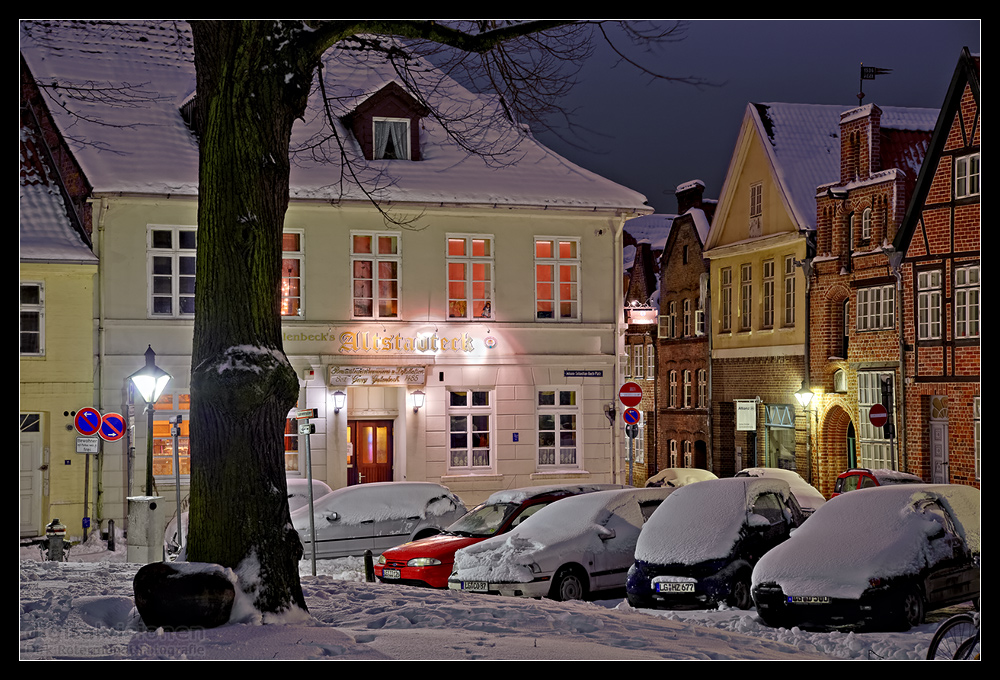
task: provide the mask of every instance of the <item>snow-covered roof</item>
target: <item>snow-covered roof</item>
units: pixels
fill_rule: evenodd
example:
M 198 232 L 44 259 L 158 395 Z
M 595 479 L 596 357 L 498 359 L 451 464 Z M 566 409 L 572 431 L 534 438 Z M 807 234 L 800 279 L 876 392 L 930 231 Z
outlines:
M 938 501 L 947 509 L 956 524 L 955 528 L 973 553 L 980 553 L 980 492 L 972 487 L 957 485 L 905 486 L 866 488 L 834 499 L 823 506 L 784 542 L 766 554 L 754 569 L 753 583 L 777 582 L 787 594 L 856 598 L 868 587 L 870 578 L 890 578 L 906 574 L 915 574 L 925 567 L 951 557 L 953 546 L 947 541 L 929 540 L 942 529 L 933 512 L 923 513 L 918 505 L 922 500 Z
M 190 27 L 184 22 L 108 22 L 46 21 L 22 23 L 21 51 L 36 80 L 46 86 L 46 94 L 56 100 L 50 107 L 96 192 L 197 194 L 198 144 L 181 117 L 179 107 L 190 99 L 196 86 Z M 348 50 L 337 44 L 325 53 L 323 75 L 338 137 L 345 142 L 345 152 L 368 190 L 382 201 L 650 211 L 642 195 L 577 166 L 538 143 L 525 128 L 508 123 L 465 129 L 478 147 L 490 150 L 490 155 L 470 154 L 451 138 L 434 115 L 420 120 L 421 161 L 364 160 L 357 141 L 340 119 L 370 95 L 400 78 L 391 65 L 374 52 Z M 335 141 L 328 136 L 319 88 L 314 88 L 304 120 L 296 122 L 292 139 L 291 199 L 367 200 L 356 184 L 341 181 L 343 158 Z M 424 90 L 430 103 L 451 118 L 499 121 L 497 98 L 475 94 L 427 64 L 409 69 L 417 80 L 431 80 L 433 88 Z
M 654 251 L 658 250 L 662 251 L 666 244 L 673 221 L 678 216 L 670 214 L 647 214 L 626 220 L 624 230 L 638 243 L 649 242 Z
M 25 125 L 20 130 L 19 223 L 20 261 L 80 263 L 96 264 L 98 259 L 73 225 L 64 199 L 48 167 L 38 152 L 36 135 Z
M 840 176 L 840 115 L 856 108 L 851 106 L 785 103 L 758 103 L 749 105 L 747 110 L 762 139 L 768 142 L 764 145 L 775 173 L 793 213 L 792 217 L 801 228 L 815 229 L 816 190 L 821 184 L 837 181 Z M 933 109 L 880 106 L 882 113 L 880 123 L 882 130 L 929 132 L 933 130 L 939 111 Z M 919 171 L 920 159 L 903 151 L 891 154 L 898 157 L 901 168 L 915 178 Z

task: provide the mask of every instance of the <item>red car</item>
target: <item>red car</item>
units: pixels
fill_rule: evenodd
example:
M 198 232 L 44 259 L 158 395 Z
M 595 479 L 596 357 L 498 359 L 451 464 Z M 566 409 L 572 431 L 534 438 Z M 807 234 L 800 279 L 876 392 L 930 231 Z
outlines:
M 919 484 L 924 482 L 921 478 L 908 473 L 886 469 L 879 469 L 855 468 L 846 471 L 838 476 L 832 498 L 849 491 L 880 486 L 887 486 L 901 484 Z
M 501 491 L 493 494 L 484 502 L 448 527 L 443 533 L 388 549 L 378 557 L 374 569 L 376 577 L 383 582 L 437 588 L 447 588 L 457 550 L 509 531 L 539 510 L 560 499 L 594 491 L 624 488 L 620 485 L 602 484 L 543 486 Z

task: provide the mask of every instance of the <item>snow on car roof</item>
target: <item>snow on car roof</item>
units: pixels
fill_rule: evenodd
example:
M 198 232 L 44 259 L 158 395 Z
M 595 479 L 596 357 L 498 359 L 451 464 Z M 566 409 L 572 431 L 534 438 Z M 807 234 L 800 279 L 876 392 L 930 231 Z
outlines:
M 676 490 L 669 488 L 625 488 L 574 496 L 546 506 L 507 534 L 491 538 L 458 551 L 455 558 L 455 570 L 459 578 L 466 580 L 486 580 L 496 582 L 527 582 L 533 578 L 528 565 L 537 559 L 538 552 L 546 551 L 549 557 L 562 552 L 576 560 L 585 552 L 603 549 L 600 535 L 613 527 L 617 535 L 632 528 L 637 534 L 644 520 L 637 504 L 644 501 L 662 499 Z
M 445 487 L 431 482 L 384 482 L 380 483 L 370 483 L 337 489 L 319 499 L 314 506 L 316 514 L 333 511 L 337 512 L 343 523 L 352 524 L 368 520 L 380 521 L 413 516 L 415 512 L 423 518 L 429 515 L 442 515 L 455 509 L 454 495 Z M 292 512 L 293 524 L 308 519 L 308 506 Z M 429 503 L 440 497 L 442 502 Z
M 880 484 L 887 485 L 903 483 L 923 483 L 923 479 L 918 476 L 908 473 L 890 469 L 874 469 L 870 471 L 878 480 Z
M 648 479 L 646 485 L 650 486 L 662 484 L 677 487 L 702 481 L 717 479 L 716 475 L 710 471 L 697 468 L 666 468 Z
M 644 526 L 636 547 L 635 559 L 656 564 L 695 564 L 712 559 L 722 559 L 729 555 L 746 520 L 748 496 L 771 491 L 787 499 L 790 492 L 788 483 L 781 479 L 745 477 L 712 480 L 681 487 L 668 497 L 653 514 Z
M 764 477 L 772 477 L 782 479 L 788 482 L 792 492 L 801 507 L 808 511 L 814 511 L 826 502 L 826 498 L 814 487 L 807 482 L 798 472 L 780 468 L 754 467 L 740 470 L 737 476 Z
M 487 504 L 502 503 L 520 503 L 526 500 L 544 495 L 566 491 L 576 494 L 581 494 L 604 490 L 621 489 L 622 485 L 606 484 L 562 484 L 560 485 L 547 485 L 501 490 L 490 495 L 486 502 Z
M 818 595 L 856 599 L 868 588 L 870 578 L 887 578 L 916 572 L 940 558 L 938 551 L 951 552 L 946 542 L 927 540 L 940 530 L 940 524 L 914 507 L 921 500 L 937 500 L 945 506 L 971 551 L 978 554 L 980 542 L 980 492 L 972 487 L 956 485 L 907 485 L 896 487 L 863 489 L 840 496 L 823 506 L 786 541 L 766 554 L 754 569 L 753 583 L 776 582 L 790 595 Z

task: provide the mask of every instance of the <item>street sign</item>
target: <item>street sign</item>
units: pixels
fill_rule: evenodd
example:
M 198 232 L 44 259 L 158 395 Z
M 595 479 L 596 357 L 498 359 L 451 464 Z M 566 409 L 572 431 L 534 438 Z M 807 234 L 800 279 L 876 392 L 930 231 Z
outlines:
M 101 426 L 99 432 L 100 437 L 106 441 L 111 442 L 117 441 L 124 436 L 126 428 L 124 417 L 120 414 L 111 411 L 103 416 Z
M 76 428 L 79 433 L 84 436 L 91 436 L 97 434 L 101 427 L 102 422 L 102 418 L 99 412 L 95 409 L 89 407 L 85 407 L 77 412 L 74 422 Z
M 869 419 L 872 425 L 876 427 L 882 427 L 888 422 L 888 413 L 886 408 L 880 404 L 873 404 L 870 408 L 869 415 Z
M 100 439 L 97 437 L 76 437 L 76 453 L 91 454 L 98 454 L 100 451 Z
M 318 417 L 318 409 L 303 409 L 296 411 L 295 419 L 299 420 L 303 420 L 310 419 Z
M 623 416 L 625 423 L 630 424 L 637 424 L 641 419 L 641 415 L 639 411 L 633 408 L 629 408 L 624 411 Z
M 633 407 L 640 404 L 642 397 L 642 389 L 636 382 L 628 382 L 621 386 L 619 393 L 619 398 L 622 404 L 627 407 Z
M 638 437 L 638 426 L 635 424 L 628 424 L 625 429 L 627 437 L 634 440 Z M 630 455 L 630 462 L 631 460 L 631 452 Z

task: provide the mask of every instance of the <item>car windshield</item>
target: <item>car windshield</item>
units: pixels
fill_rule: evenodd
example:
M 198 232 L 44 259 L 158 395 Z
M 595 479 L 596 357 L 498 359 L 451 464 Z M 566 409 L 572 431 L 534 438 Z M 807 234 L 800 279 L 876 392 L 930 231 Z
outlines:
M 488 537 L 493 535 L 500 529 L 507 517 L 515 511 L 520 505 L 519 503 L 496 503 L 484 504 L 478 506 L 448 527 L 446 533 L 475 537 Z

